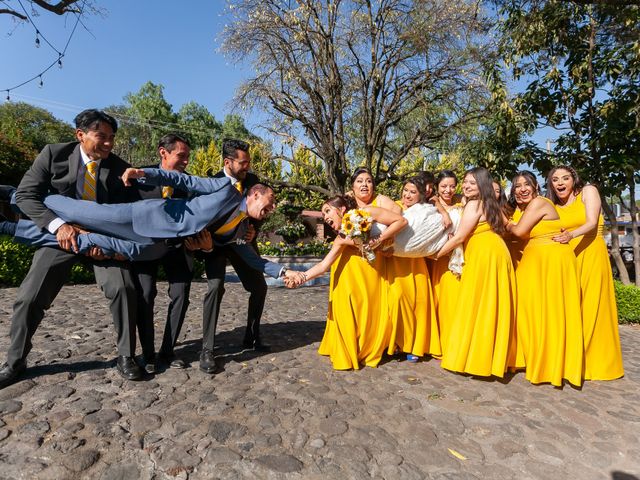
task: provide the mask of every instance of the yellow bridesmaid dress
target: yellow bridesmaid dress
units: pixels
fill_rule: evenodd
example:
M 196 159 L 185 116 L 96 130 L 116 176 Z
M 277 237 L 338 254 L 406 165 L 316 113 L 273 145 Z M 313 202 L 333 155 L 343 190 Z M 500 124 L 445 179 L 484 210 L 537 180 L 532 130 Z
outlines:
M 503 377 L 508 363 L 516 361 L 510 357 L 515 356 L 515 277 L 509 251 L 503 239 L 491 230 L 487 222 L 480 222 L 465 243 L 464 249 L 465 263 L 461 277 L 457 307 L 451 319 L 451 325 L 441 365 L 445 369 L 474 375 Z
M 448 266 L 449 260 L 449 255 L 430 262 L 430 275 L 434 301 L 440 337 L 441 346 L 443 355 L 448 344 L 452 318 L 455 312 L 459 299 L 460 279 L 449 270 Z M 454 207 L 461 207 L 458 203 Z
M 507 238 L 506 240 L 511 256 L 514 268 L 517 268 L 519 262 L 522 256 L 525 241 L 516 237 L 507 234 Z M 520 209 L 516 208 L 511 219 L 514 224 L 517 224 L 521 218 L 523 213 Z
M 387 352 L 392 355 L 396 348 L 405 353 L 410 353 L 419 357 L 429 354 L 436 356 L 441 355 L 440 340 L 430 280 L 424 258 L 411 258 L 389 257 L 386 263 L 386 280 L 388 291 L 387 295 L 391 330 Z
M 582 385 L 583 363 L 582 322 L 580 303 L 580 290 L 575 259 L 570 246 L 553 241 L 552 237 L 560 232 L 562 220 L 542 220 L 530 231 L 530 236 L 524 247 L 521 259 L 516 269 L 517 289 L 517 322 L 518 358 L 522 353 L 526 367 L 526 379 L 533 383 L 550 383 L 556 386 L 562 386 L 564 379 L 577 386 Z
M 600 215 L 596 231 L 572 239 L 570 244 L 575 253 L 582 297 L 581 301 L 585 358 L 585 366 L 584 379 L 589 380 L 610 380 L 622 377 L 624 373 L 618 326 L 618 317 L 612 273 L 606 245 L 603 236 L 604 218 Z M 570 231 L 586 223 L 586 209 L 580 192 L 571 204 L 565 206 L 555 205 L 564 227 Z
M 359 369 L 363 364 L 375 368 L 380 361 L 389 341 L 389 322 L 385 320 L 387 316 L 386 288 L 382 277 L 385 259 L 379 254 L 372 264 L 362 257 L 359 250 L 353 247 L 346 247 L 336 262 L 332 265 L 330 279 L 328 316 L 324 335 L 319 348 L 319 353 L 330 357 L 334 369 L 339 370 Z
M 426 264 L 423 258 L 386 257 L 386 278 L 388 292 L 389 321 L 391 326 L 390 341 L 387 352 L 391 355 L 398 351 L 415 355 L 419 357 L 429 354 L 437 356 L 441 355 L 440 339 L 431 284 Z M 401 200 L 394 202 L 405 210 Z M 377 207 L 375 199 L 373 205 Z

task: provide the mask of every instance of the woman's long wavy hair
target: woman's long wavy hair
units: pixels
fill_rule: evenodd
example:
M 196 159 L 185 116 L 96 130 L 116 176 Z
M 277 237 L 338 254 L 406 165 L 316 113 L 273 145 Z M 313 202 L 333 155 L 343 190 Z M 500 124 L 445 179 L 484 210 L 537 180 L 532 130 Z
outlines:
M 419 193 L 419 198 L 418 203 L 423 203 L 427 200 L 426 197 L 426 184 L 422 175 L 414 175 L 404 179 L 402 188 L 401 193 L 402 198 L 402 191 L 406 185 L 406 184 L 411 183 L 415 186 Z
M 515 185 L 519 177 L 524 177 L 533 188 L 534 188 L 536 195 L 540 195 L 540 188 L 536 178 L 534 174 L 530 171 L 526 170 L 522 170 L 517 172 L 514 176 L 511 183 L 512 183 L 511 190 L 509 196 L 508 202 L 510 207 L 514 209 L 517 208 L 517 204 L 515 196 Z
M 493 187 L 493 180 L 491 175 L 488 170 L 482 167 L 476 167 L 466 171 L 463 178 L 470 174 L 475 178 L 479 193 L 479 199 L 482 202 L 484 215 L 487 222 L 495 233 L 501 235 L 505 232 L 505 228 L 502 209 L 495 197 L 495 193 Z
M 556 194 L 552 185 L 552 180 L 553 176 L 558 170 L 563 169 L 569 172 L 573 180 L 574 184 L 572 193 L 575 195 L 579 194 L 583 190 L 584 185 L 575 169 L 573 167 L 566 165 L 559 165 L 550 170 L 547 176 L 546 182 L 547 192 L 547 197 L 556 205 L 560 203 L 560 200 Z

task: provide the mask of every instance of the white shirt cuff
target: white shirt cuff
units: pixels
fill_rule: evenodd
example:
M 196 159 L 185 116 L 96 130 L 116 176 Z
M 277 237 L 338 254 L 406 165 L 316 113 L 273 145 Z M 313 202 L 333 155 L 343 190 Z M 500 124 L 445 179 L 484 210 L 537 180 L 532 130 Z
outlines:
M 56 218 L 48 224 L 47 229 L 51 234 L 56 234 L 57 231 L 60 227 L 61 226 L 66 223 L 65 221 L 60 218 Z

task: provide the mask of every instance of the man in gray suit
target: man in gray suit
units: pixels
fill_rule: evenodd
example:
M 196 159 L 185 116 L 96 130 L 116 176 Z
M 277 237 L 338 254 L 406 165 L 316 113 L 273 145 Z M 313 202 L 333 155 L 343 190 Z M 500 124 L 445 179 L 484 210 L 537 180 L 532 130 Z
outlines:
M 95 110 L 85 110 L 75 118 L 77 142 L 47 145 L 38 156 L 18 187 L 16 194 L 17 206 L 41 228 L 55 234 L 60 248 L 43 247 L 36 251 L 30 270 L 18 290 L 10 329 L 11 341 L 6 363 L 0 366 L 0 389 L 14 382 L 26 368 L 26 358 L 32 347 L 31 339 L 44 315 L 66 281 L 74 264 L 85 260 L 93 264 L 96 280 L 108 299 L 117 335 L 117 370 L 125 379 L 136 380 L 142 378 L 142 371 L 134 361 L 136 296 L 133 280 L 128 265 L 101 262 L 106 258 L 99 249 L 92 249 L 88 257 L 76 255 L 78 229 L 65 221 L 44 205 L 44 196 L 55 193 L 72 198 L 84 198 L 92 203 L 119 202 L 136 199 L 123 186 L 119 177 L 129 165 L 111 152 L 117 127 L 116 119 L 102 112 Z
M 174 350 L 189 304 L 189 295 L 193 272 L 193 255 L 182 246 L 170 249 L 161 259 L 146 261 L 133 261 L 132 268 L 137 282 L 138 298 L 138 308 L 137 323 L 139 338 L 146 370 L 150 373 L 155 372 L 157 363 L 173 368 L 186 368 L 186 362 L 175 355 Z M 172 133 L 163 136 L 158 143 L 158 153 L 160 157 L 160 163 L 152 166 L 169 171 L 184 172 L 188 165 L 190 152 L 189 142 L 181 136 Z M 160 264 L 162 266 L 167 278 L 169 302 L 161 347 L 156 358 L 154 340 L 154 306 L 157 293 L 157 277 Z M 139 184 L 138 188 L 141 199 L 158 198 L 188 198 L 188 192 L 167 186 Z

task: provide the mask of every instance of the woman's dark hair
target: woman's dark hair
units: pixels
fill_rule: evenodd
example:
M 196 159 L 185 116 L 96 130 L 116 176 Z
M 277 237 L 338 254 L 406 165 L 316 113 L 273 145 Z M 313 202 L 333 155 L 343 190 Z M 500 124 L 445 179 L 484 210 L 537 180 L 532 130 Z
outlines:
M 426 200 L 426 184 L 422 175 L 414 175 L 413 176 L 407 177 L 403 180 L 403 187 L 408 183 L 414 184 L 419 193 L 419 198 L 418 203 L 424 203 Z
M 552 177 L 558 170 L 563 169 L 569 172 L 573 180 L 574 185 L 572 194 L 577 195 L 583 190 L 584 184 L 580 179 L 579 175 L 573 167 L 566 165 L 560 165 L 555 167 L 548 173 L 546 181 L 547 193 L 547 197 L 555 204 L 560 203 L 560 200 L 556 194 L 553 188 L 552 183 Z
M 455 182 L 456 186 L 459 183 L 456 175 L 453 171 L 449 170 L 441 170 L 437 175 L 435 179 L 435 186 L 437 190 L 437 188 L 443 179 L 447 178 L 453 178 Z
M 355 209 L 357 208 L 357 202 L 353 197 L 345 195 L 336 195 L 328 199 L 323 203 L 338 208 L 344 207 L 348 210 Z
M 366 167 L 358 167 L 353 173 L 350 178 L 350 185 L 352 186 L 359 175 L 363 173 L 366 173 L 372 178 L 374 190 L 376 186 L 375 179 L 370 169 Z
M 338 209 L 344 207 L 347 211 L 353 209 L 357 209 L 357 204 L 355 198 L 345 195 L 337 195 L 332 197 L 331 197 L 324 202 L 324 204 L 327 204 Z
M 500 207 L 503 212 L 507 218 L 511 218 L 514 212 L 515 208 L 511 204 L 505 193 L 504 189 L 500 181 L 494 179 L 493 183 L 497 184 L 499 188 L 499 194 L 497 200 Z M 512 187 L 511 193 L 513 193 L 513 189 Z
M 502 210 L 498 202 L 495 197 L 495 193 L 493 187 L 493 180 L 488 170 L 482 167 L 475 167 L 465 172 L 464 177 L 470 175 L 474 177 L 479 191 L 479 200 L 481 200 L 483 207 L 483 212 L 487 222 L 495 233 L 501 235 L 505 232 L 505 228 Z
M 536 178 L 534 174 L 530 171 L 526 170 L 522 170 L 515 174 L 512 180 L 512 185 L 508 201 L 509 205 L 514 209 L 518 206 L 515 197 L 515 185 L 519 177 L 525 178 L 530 185 L 534 188 L 536 194 L 540 196 L 540 188 Z

